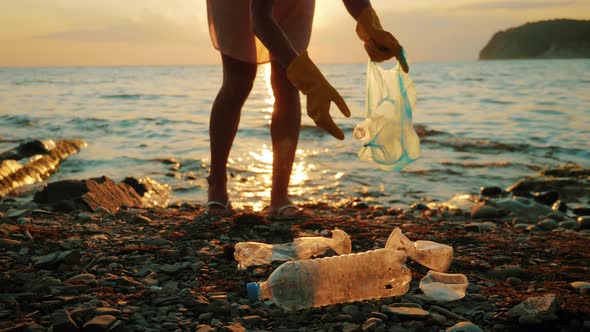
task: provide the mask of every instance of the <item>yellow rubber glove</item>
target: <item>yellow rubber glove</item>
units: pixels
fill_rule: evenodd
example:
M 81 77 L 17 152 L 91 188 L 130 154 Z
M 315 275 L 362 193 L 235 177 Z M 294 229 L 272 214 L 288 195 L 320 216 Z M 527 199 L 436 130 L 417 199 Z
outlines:
M 396 38 L 390 33 L 384 30 L 381 25 L 378 17 L 376 13 L 371 7 L 366 7 L 361 13 L 357 19 L 357 24 L 356 31 L 360 39 L 365 42 L 364 46 L 371 60 L 377 62 L 381 62 L 390 59 L 395 56 L 405 73 L 409 72 L 409 67 L 402 53 L 402 48 Z
M 287 77 L 295 87 L 307 96 L 307 114 L 314 122 L 319 127 L 338 139 L 343 140 L 345 136 L 343 132 L 334 122 L 329 112 L 332 101 L 334 102 L 340 110 L 346 117 L 350 117 L 351 113 L 343 98 L 336 90 L 326 79 L 309 57 L 306 51 L 292 61 L 287 68 Z

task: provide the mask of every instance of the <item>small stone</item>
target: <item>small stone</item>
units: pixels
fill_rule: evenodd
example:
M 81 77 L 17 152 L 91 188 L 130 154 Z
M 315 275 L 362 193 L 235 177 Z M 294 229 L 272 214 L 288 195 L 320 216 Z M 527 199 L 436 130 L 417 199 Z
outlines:
M 425 318 L 429 316 L 430 315 L 428 311 L 419 308 L 411 307 L 403 307 L 385 306 L 385 311 L 386 313 L 390 313 L 394 315 L 399 317 L 412 318 Z
M 478 326 L 470 322 L 460 322 L 446 329 L 446 332 L 484 332 Z
M 465 230 L 469 232 L 486 232 L 491 230 L 497 226 L 493 223 L 489 222 L 480 223 L 472 222 L 464 225 Z
M 519 324 L 526 325 L 539 324 L 543 322 L 558 319 L 556 313 L 558 306 L 557 299 L 554 294 L 548 294 L 548 295 L 537 297 L 531 297 L 522 302 L 506 312 L 506 316 L 511 319 L 518 320 Z
M 497 196 L 503 193 L 503 189 L 499 187 L 495 186 L 492 186 L 488 187 L 481 187 L 480 189 L 480 193 L 482 196 L 486 196 L 491 197 Z
M 208 325 L 204 324 L 201 324 L 196 327 L 195 332 L 210 332 L 215 330 L 215 329 Z
M 485 206 L 485 202 L 481 202 L 474 204 L 474 205 L 471 210 L 471 217 L 475 219 L 482 219 L 495 218 L 500 216 L 500 213 L 498 209 L 492 206 L 486 205 Z
M 503 266 L 498 266 L 486 272 L 486 275 L 498 280 L 504 280 L 508 278 L 509 277 L 518 277 L 522 274 L 523 270 L 522 269 L 519 265 L 501 265 Z
M 534 200 L 542 204 L 547 205 L 553 205 L 559 198 L 559 192 L 555 191 L 548 191 L 546 192 L 537 192 L 533 194 L 533 196 Z
M 550 231 L 558 227 L 557 221 L 556 221 L 552 219 L 545 219 L 537 223 L 537 227 L 542 230 L 545 231 Z
M 384 321 L 385 321 L 389 318 L 388 317 L 386 314 L 376 311 L 369 313 L 370 318 L 371 317 L 373 317 L 378 318 Z
M 446 324 L 448 320 L 445 316 L 435 313 L 431 313 L 431 316 L 433 320 L 437 322 L 437 323 L 441 325 L 445 325 Z
M 113 308 L 105 307 L 96 307 L 94 311 L 95 315 L 99 316 L 106 315 L 110 315 L 115 316 L 117 317 L 121 315 L 121 311 L 117 309 Z
M 247 326 L 254 326 L 260 323 L 261 321 L 261 316 L 257 315 L 252 315 L 250 316 L 243 316 L 242 319 L 244 320 L 244 324 Z
M 94 332 L 99 332 L 106 331 L 111 325 L 117 321 L 116 317 L 109 315 L 103 315 L 101 316 L 97 316 L 85 323 L 83 327 L 83 331 Z
M 239 323 L 236 322 L 229 325 L 224 326 L 224 330 L 228 330 L 231 332 L 246 332 L 246 328 Z
M 579 229 L 582 230 L 590 229 L 590 216 L 580 216 L 582 217 L 578 217 Z
M 481 302 L 487 301 L 487 297 L 481 294 L 472 294 L 468 297 L 474 301 Z
M 197 320 L 200 321 L 208 321 L 212 319 L 214 315 L 214 313 L 212 312 L 206 312 L 208 313 L 204 313 L 198 316 Z
M 358 321 L 362 320 L 362 313 L 359 308 L 355 305 L 346 305 L 341 308 L 342 312 L 351 316 L 354 321 Z
M 578 206 L 572 209 L 574 213 L 575 214 L 579 216 L 590 216 L 590 207 Z
M 590 294 L 590 283 L 588 282 L 576 281 L 578 282 L 574 282 L 570 283 L 571 286 L 576 289 L 583 295 Z
M 345 332 L 357 332 L 361 331 L 361 326 L 357 324 L 347 323 L 349 322 L 344 322 L 342 326 L 342 331 Z
M 333 319 L 334 322 L 349 322 L 353 321 L 353 319 L 351 315 L 345 314 L 338 314 L 340 315 L 336 315 Z
M 377 318 L 371 317 L 364 322 L 362 326 L 362 331 L 372 331 L 382 322 L 381 320 Z
M 506 279 L 506 281 L 510 286 L 515 287 L 520 286 L 524 283 L 523 282 L 521 279 L 514 277 L 510 277 Z
M 85 274 L 80 274 L 70 278 L 65 281 L 64 282 L 64 283 L 76 285 L 81 285 L 79 284 L 86 285 L 97 286 L 98 284 L 97 279 L 96 281 L 96 276 L 92 274 L 84 273 Z
M 64 309 L 57 309 L 53 314 L 53 332 L 70 332 L 79 331 L 79 328 L 70 315 L 68 310 Z
M 552 206 L 552 210 L 562 212 L 566 212 L 568 208 L 566 203 L 560 200 L 557 200 Z
M 558 223 L 559 228 L 566 229 L 577 230 L 579 226 L 578 222 L 575 220 L 570 219 Z
M 79 250 L 70 250 L 63 252 L 56 252 L 46 255 L 40 257 L 34 265 L 36 267 L 40 269 L 52 269 L 58 267 L 60 264 L 73 265 L 79 264 L 81 260 L 81 254 Z
M 172 245 L 172 242 L 171 241 L 160 238 L 147 238 L 143 241 L 145 245 L 160 246 L 168 246 Z
M 0 238 L 0 248 L 2 248 L 8 250 L 15 250 L 20 248 L 22 244 L 22 242 L 17 240 L 13 240 L 4 238 Z
M 420 211 L 424 211 L 429 210 L 428 206 L 424 204 L 419 202 L 414 202 L 410 207 L 410 209 Z

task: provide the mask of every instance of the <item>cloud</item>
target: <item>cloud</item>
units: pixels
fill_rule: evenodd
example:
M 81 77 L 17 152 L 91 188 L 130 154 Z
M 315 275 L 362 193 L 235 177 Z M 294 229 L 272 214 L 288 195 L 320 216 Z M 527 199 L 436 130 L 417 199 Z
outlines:
M 556 7 L 560 7 L 569 6 L 575 4 L 575 1 L 539 1 L 541 2 L 533 1 L 522 1 L 518 2 L 510 1 L 490 1 L 488 2 L 484 2 L 464 5 L 456 8 L 458 9 L 471 10 L 523 10 L 540 9 Z
M 166 18 L 154 15 L 147 15 L 137 19 L 120 19 L 98 28 L 78 28 L 36 36 L 37 39 L 54 40 L 60 40 L 108 43 L 112 42 L 131 43 L 188 43 L 192 44 L 198 42 L 203 29 L 197 23 L 188 26 L 177 24 Z

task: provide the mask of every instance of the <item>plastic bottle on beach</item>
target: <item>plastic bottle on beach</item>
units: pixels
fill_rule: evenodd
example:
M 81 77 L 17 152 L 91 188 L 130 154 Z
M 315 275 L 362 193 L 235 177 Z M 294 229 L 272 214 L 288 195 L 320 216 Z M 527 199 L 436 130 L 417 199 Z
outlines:
M 452 262 L 453 256 L 453 248 L 450 246 L 431 241 L 422 240 L 412 241 L 407 238 L 397 226 L 392 232 L 386 243 L 385 248 L 389 248 L 393 249 L 406 251 L 409 257 L 420 264 L 438 272 L 443 272 L 447 270 Z
M 245 269 L 250 266 L 268 264 L 273 261 L 278 261 L 301 260 L 324 254 L 330 248 L 339 255 L 343 255 L 351 253 L 351 242 L 348 234 L 341 230 L 336 229 L 332 231 L 332 238 L 318 237 L 303 237 L 297 238 L 292 242 L 284 244 L 270 244 L 255 242 L 240 242 L 235 245 L 234 257 L 238 262 L 238 269 Z
M 396 296 L 406 293 L 410 287 L 411 273 L 405 264 L 407 256 L 404 251 L 388 249 L 378 249 L 361 253 L 288 262 L 283 264 L 270 275 L 266 282 L 247 283 L 248 297 L 252 300 L 270 299 L 277 305 L 287 310 L 295 310 L 339 303 Z

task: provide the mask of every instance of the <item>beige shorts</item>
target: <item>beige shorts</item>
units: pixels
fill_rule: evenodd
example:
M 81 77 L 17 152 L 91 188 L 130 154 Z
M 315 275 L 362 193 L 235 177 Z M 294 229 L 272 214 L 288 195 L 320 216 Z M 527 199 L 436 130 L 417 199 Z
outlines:
M 253 33 L 251 22 L 251 0 L 207 0 L 209 29 L 213 46 L 225 55 L 243 61 L 253 63 L 262 63 L 270 61 L 271 56 L 268 51 Z M 315 0 L 276 0 L 272 14 L 275 20 L 283 30 L 298 53 L 306 51 L 310 41 L 315 5 Z

